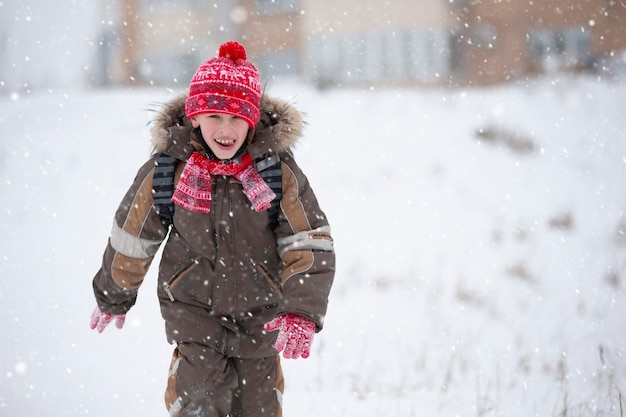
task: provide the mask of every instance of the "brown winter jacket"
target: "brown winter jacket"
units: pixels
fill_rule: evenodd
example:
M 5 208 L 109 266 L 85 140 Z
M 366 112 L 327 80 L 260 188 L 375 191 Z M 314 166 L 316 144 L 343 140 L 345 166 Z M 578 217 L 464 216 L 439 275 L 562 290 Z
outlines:
M 233 357 L 261 357 L 275 355 L 272 345 L 277 334 L 262 331 L 263 324 L 281 313 L 292 312 L 305 316 L 316 323 L 318 331 L 322 328 L 335 267 L 335 257 L 329 225 L 305 176 L 291 156 L 291 150 L 301 135 L 303 123 L 300 113 L 289 104 L 276 99 L 264 97 L 261 104 L 262 120 L 272 113 L 277 123 L 268 127 L 260 122 L 247 148 L 253 159 L 266 154 L 278 154 L 281 160 L 283 192 L 278 223 L 274 231 L 270 226 L 267 212 L 255 212 L 243 191 L 241 183 L 233 177 L 217 176 L 213 178 L 211 211 L 207 214 L 196 213 L 177 206 L 169 235 L 154 206 L 152 184 L 155 162 L 162 152 L 185 162 L 193 151 L 201 149 L 184 114 L 184 95 L 165 105 L 154 121 L 152 132 L 155 155 L 142 166 L 117 211 L 101 268 L 92 282 L 98 304 L 103 311 L 118 314 L 125 314 L 135 303 L 137 292 L 160 245 L 167 238 L 162 254 L 158 277 L 158 296 L 169 342 L 201 342 Z M 185 164 L 180 162 L 176 170 L 177 181 Z

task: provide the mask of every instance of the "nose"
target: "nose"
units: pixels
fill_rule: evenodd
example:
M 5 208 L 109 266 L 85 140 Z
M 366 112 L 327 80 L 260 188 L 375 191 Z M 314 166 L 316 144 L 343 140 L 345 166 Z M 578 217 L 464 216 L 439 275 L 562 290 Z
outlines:
M 218 131 L 226 132 L 230 132 L 234 130 L 234 128 L 231 117 L 224 117 L 220 119 L 220 122 L 218 127 Z

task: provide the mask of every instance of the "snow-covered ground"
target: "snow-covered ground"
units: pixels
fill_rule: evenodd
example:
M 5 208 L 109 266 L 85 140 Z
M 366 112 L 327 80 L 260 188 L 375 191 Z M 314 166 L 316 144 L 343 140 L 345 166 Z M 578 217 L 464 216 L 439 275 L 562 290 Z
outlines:
M 486 89 L 317 91 L 301 83 L 270 83 L 268 93 L 292 100 L 306 115 L 309 125 L 296 154 L 331 221 L 336 245 L 338 268 L 325 330 L 316 339 L 310 359 L 283 362 L 286 375 L 285 416 L 407 417 L 414 416 L 621 416 L 619 400 L 626 390 L 626 85 L 584 78 L 555 77 Z M 99 265 L 116 206 L 149 151 L 148 110 L 177 94 L 163 90 L 58 91 L 0 100 L 0 192 L 2 196 L 0 287 L 0 415 L 57 417 L 166 416 L 162 398 L 172 347 L 166 343 L 155 294 L 156 262 L 122 331 L 110 328 L 100 335 L 87 327 L 94 302 L 90 282 Z

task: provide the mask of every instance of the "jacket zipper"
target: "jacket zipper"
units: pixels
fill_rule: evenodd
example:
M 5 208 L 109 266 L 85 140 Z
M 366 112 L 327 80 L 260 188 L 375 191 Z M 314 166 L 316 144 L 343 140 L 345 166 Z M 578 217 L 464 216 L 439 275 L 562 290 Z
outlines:
M 170 290 L 170 285 L 167 283 L 164 284 L 164 289 L 169 298 L 171 302 L 174 302 L 175 300 Z
M 211 221 L 215 226 L 215 230 L 213 234 L 215 241 L 215 255 L 214 263 L 217 263 L 219 261 L 217 257 L 219 253 L 220 246 L 220 242 L 222 234 L 220 229 L 221 227 L 220 220 L 222 215 L 221 204 L 215 204 L 214 206 L 212 201 L 211 206 L 211 210 L 210 214 L 212 217 Z M 220 190 L 224 196 L 225 189 L 228 189 L 221 185 L 221 191 L 218 187 L 217 177 L 214 178 L 212 178 L 213 196 L 215 201 L 215 197 Z M 226 180 L 226 186 L 228 185 Z M 223 176 L 224 180 L 226 178 Z
M 278 283 L 274 280 L 272 275 L 267 268 L 262 263 L 257 264 L 257 268 L 261 274 L 262 277 L 277 295 L 282 299 L 283 297 L 283 293 Z
M 171 302 L 176 301 L 171 291 L 172 287 L 176 284 L 178 280 L 184 272 L 188 270 L 196 263 L 198 258 L 194 258 L 177 271 L 171 278 L 169 281 L 163 284 L 163 288 Z

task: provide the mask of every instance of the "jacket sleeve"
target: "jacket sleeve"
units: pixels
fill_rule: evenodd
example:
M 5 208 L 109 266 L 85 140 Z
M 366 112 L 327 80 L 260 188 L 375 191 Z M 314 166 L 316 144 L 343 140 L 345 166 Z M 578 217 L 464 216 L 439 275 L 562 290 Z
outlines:
M 140 169 L 133 184 L 127 192 L 117 210 L 108 242 L 103 256 L 102 265 L 93 280 L 93 289 L 98 304 L 101 310 L 114 314 L 125 314 L 135 303 L 138 290 L 161 243 L 167 234 L 167 230 L 161 223 L 160 218 L 153 205 L 152 188 L 152 181 L 156 156 L 144 164 Z
M 334 277 L 335 269 L 335 253 L 328 220 L 320 207 L 307 179 L 293 159 L 286 157 L 282 162 L 283 192 L 279 222 L 276 230 L 279 254 L 283 262 L 282 281 L 282 296 L 278 313 L 293 312 L 304 316 L 316 322 L 318 332 L 322 329 L 327 308 L 328 298 Z

